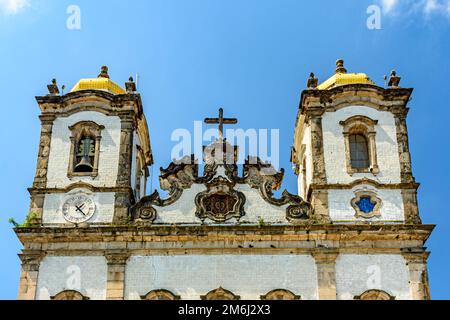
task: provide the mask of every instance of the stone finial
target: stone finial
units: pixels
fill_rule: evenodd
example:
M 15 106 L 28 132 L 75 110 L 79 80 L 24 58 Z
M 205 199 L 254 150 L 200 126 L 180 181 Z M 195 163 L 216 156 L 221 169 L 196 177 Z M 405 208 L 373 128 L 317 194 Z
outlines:
M 336 62 L 336 68 L 335 72 L 336 74 L 341 73 L 345 73 L 343 74 L 347 73 L 347 71 L 344 66 L 344 60 L 342 59 L 338 59 Z
M 318 85 L 318 78 L 316 78 L 313 72 L 311 72 L 309 77 L 307 81 L 307 88 L 310 89 L 316 89 Z
M 395 87 L 399 87 L 399 82 L 400 84 L 401 77 L 397 76 L 396 71 L 394 70 L 392 70 L 389 78 L 388 87 L 392 88 Z
M 129 81 L 125 83 L 126 91 L 129 92 L 136 92 L 137 88 L 136 90 L 136 83 L 134 81 L 133 77 L 130 76 Z
M 47 87 L 50 95 L 55 95 L 59 94 L 59 88 L 58 88 L 56 79 L 52 79 L 51 84 L 48 84 Z
M 110 78 L 108 74 L 108 67 L 106 66 L 102 66 L 101 69 L 101 71 L 99 75 L 97 76 L 100 78 L 108 78 L 108 79 Z

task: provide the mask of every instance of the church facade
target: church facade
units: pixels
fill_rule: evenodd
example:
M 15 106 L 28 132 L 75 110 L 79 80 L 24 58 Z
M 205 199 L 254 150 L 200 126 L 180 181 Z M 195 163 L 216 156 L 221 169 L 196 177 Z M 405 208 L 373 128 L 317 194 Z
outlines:
M 41 111 L 41 131 L 36 174 L 30 191 L 31 205 L 26 221 L 14 229 L 24 248 L 19 255 L 22 263 L 18 298 L 26 300 L 95 300 L 206 299 L 241 300 L 280 299 L 290 300 L 343 299 L 430 299 L 427 269 L 428 253 L 424 245 L 435 226 L 421 223 L 417 202 L 418 185 L 412 173 L 406 118 L 412 89 L 399 87 L 400 77 L 393 72 L 386 88 L 378 86 L 362 73 L 347 73 L 342 60 L 338 60 L 334 75 L 320 84 L 312 73 L 301 96 L 295 125 L 291 159 L 298 178 L 298 194 L 283 191 L 279 197 L 273 192 L 281 188 L 284 172 L 251 155 L 246 159 L 240 175 L 237 162 L 237 148 L 222 138 L 223 124 L 236 123 L 235 119 L 224 118 L 222 109 L 218 117 L 204 122 L 219 124 L 219 139 L 204 148 L 204 170 L 199 170 L 198 160 L 193 156 L 173 161 L 167 168 L 161 168 L 159 179 L 161 189 L 167 191 L 167 196 L 146 192 L 146 184 L 153 158 L 147 123 L 140 95 L 132 78 L 122 87 L 112 81 L 105 66 L 97 78 L 80 80 L 68 94 L 61 94 L 55 80 L 48 86 L 49 94 L 36 98 Z

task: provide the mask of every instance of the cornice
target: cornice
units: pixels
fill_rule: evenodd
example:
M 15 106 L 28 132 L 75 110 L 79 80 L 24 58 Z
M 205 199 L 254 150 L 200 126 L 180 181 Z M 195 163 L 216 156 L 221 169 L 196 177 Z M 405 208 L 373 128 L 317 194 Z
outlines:
M 328 240 L 337 241 L 402 241 L 413 240 L 426 241 L 436 225 L 420 224 L 377 224 L 325 225 L 267 225 L 263 226 L 249 225 L 222 225 L 218 226 L 204 225 L 154 225 L 136 226 L 132 225 L 79 228 L 72 227 L 58 228 L 43 227 L 27 228 L 15 228 L 14 230 L 20 240 L 23 244 L 31 242 L 36 243 L 63 242 L 90 242 L 95 241 L 104 242 L 127 241 L 135 242 L 150 241 L 170 242 L 203 241 L 220 241 L 222 237 L 228 241 L 258 241 L 265 240 L 288 241 L 306 241 L 317 240 L 324 241 Z

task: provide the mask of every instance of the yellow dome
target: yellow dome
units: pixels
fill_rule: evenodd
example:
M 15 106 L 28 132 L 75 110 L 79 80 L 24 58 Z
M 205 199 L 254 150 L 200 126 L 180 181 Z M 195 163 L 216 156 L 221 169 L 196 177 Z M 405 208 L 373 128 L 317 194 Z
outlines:
M 319 85 L 318 85 L 317 89 L 321 90 L 325 90 L 333 88 L 337 86 L 349 84 L 369 84 L 374 85 L 374 82 L 370 80 L 370 79 L 366 74 L 362 73 L 347 73 L 347 71 L 344 67 L 344 60 L 337 60 L 336 65 L 336 73 L 331 77 Z
M 83 79 L 79 80 L 77 84 L 74 86 L 70 92 L 73 92 L 85 90 L 98 90 L 107 91 L 114 94 L 125 94 L 125 90 L 117 84 L 109 79 L 108 70 L 107 66 L 103 66 L 100 75 L 96 78 Z

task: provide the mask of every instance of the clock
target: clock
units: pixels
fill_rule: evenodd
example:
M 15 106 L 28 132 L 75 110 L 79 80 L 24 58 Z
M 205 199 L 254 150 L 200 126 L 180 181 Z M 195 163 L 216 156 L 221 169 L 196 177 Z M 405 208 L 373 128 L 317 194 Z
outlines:
M 63 203 L 62 207 L 62 211 L 64 218 L 68 221 L 76 224 L 85 222 L 92 218 L 95 212 L 96 207 L 94 201 L 90 197 L 86 195 L 79 194 L 70 197 Z

